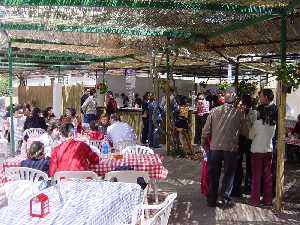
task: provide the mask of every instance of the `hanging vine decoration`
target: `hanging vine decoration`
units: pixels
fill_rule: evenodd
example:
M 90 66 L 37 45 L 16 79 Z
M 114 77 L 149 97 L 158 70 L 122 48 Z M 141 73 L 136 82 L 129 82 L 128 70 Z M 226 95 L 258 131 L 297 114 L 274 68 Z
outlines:
M 106 81 L 103 81 L 103 82 L 96 84 L 96 89 L 100 91 L 100 94 L 106 94 L 107 93 L 109 89 L 107 84 Z
M 218 84 L 217 85 L 218 90 L 223 91 L 224 91 L 233 85 L 231 85 L 231 84 L 226 81 L 225 81 L 223 82 L 222 82 Z
M 286 87 L 289 93 L 292 90 L 297 90 L 300 85 L 300 66 L 299 64 L 295 66 L 295 65 L 288 64 L 290 65 L 285 64 L 287 65 L 280 66 L 275 73 L 276 77 L 277 80 L 282 82 Z
M 256 90 L 257 90 L 258 82 L 251 82 L 241 81 L 240 83 L 239 81 L 238 88 L 238 95 L 241 96 L 248 94 L 252 96 L 254 95 Z
M 160 86 L 164 93 L 170 92 L 173 88 L 173 85 L 171 84 L 171 80 L 168 81 L 167 79 L 162 79 L 160 82 Z

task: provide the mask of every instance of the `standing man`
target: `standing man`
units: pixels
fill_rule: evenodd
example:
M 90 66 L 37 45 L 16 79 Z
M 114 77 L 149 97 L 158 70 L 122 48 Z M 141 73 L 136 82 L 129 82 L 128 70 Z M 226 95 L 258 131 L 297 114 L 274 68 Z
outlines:
M 82 107 L 82 106 L 88 97 L 89 97 L 90 89 L 86 89 L 84 93 L 81 98 L 81 105 L 80 103 L 81 107 Z M 84 114 L 83 110 L 81 108 L 81 113 Z
M 92 121 L 96 121 L 96 102 L 95 97 L 96 91 L 95 89 L 91 89 L 89 95 L 89 96 L 81 107 L 82 111 L 83 109 L 84 115 L 84 123 L 88 123 L 88 124 Z
M 202 136 L 201 141 L 202 145 L 208 154 L 208 175 L 210 179 L 209 186 L 209 190 L 207 198 L 207 203 L 209 207 L 215 207 L 219 204 L 217 202 L 218 197 L 219 181 L 222 167 L 222 163 L 224 160 L 224 173 L 221 191 L 222 205 L 224 207 L 232 207 L 234 204 L 231 199 L 231 194 L 233 186 L 233 182 L 236 169 L 236 163 L 238 156 L 238 139 L 243 117 L 242 111 L 234 105 L 236 93 L 234 89 L 232 87 L 226 91 L 225 98 L 225 104 L 213 109 L 208 117 L 202 132 Z

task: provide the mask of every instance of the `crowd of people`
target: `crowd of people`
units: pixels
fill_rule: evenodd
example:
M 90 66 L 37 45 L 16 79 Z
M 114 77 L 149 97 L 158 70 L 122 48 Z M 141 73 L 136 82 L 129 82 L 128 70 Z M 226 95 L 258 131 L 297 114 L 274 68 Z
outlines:
M 257 206 L 261 204 L 260 199 L 261 193 L 263 196 L 262 205 L 272 205 L 272 195 L 274 191 L 273 185 L 275 176 L 274 163 L 276 159 L 276 148 L 274 140 L 277 121 L 277 106 L 273 103 L 274 95 L 271 89 L 263 89 L 259 94 L 260 105 L 257 108 L 254 104 L 254 99 L 249 95 L 243 96 L 240 103 L 237 103 L 236 95 L 234 90 L 228 89 L 224 97 L 224 104 L 218 107 L 211 109 L 205 116 L 199 115 L 201 119 L 206 119 L 201 133 L 201 143 L 207 155 L 208 163 L 209 191 L 208 189 L 207 202 L 208 206 L 215 207 L 221 204 L 224 208 L 233 206 L 232 196 L 242 197 L 243 193 L 251 193 L 250 205 Z M 221 191 L 221 201 L 218 201 L 219 180 L 222 166 L 223 161 L 224 173 Z M 244 179 L 244 188 L 242 188 L 243 172 L 243 168 L 242 164 L 244 155 L 246 156 L 246 171 Z M 207 113 L 207 104 L 201 97 L 202 105 L 206 104 L 205 110 Z
M 262 89 L 258 96 L 260 104 L 256 105 L 253 96 L 245 95 L 238 99 L 234 90 L 231 88 L 225 91 L 214 95 L 208 92 L 198 94 L 194 107 L 196 115 L 195 143 L 202 145 L 208 160 L 208 166 L 209 188 L 207 198 L 208 206 L 215 207 L 221 204 L 225 207 L 233 206 L 232 196 L 242 197 L 243 193 L 251 193 L 250 203 L 255 206 L 261 205 L 260 196 L 263 195 L 263 205 L 272 205 L 272 195 L 274 191 L 276 148 L 275 138 L 277 119 L 277 106 L 273 103 L 274 95 L 271 89 Z M 40 128 L 46 131 L 27 150 L 27 159 L 23 161 L 21 165 L 39 169 L 46 172 L 51 176 L 57 171 L 66 169 L 79 170 L 88 169 L 90 163 L 97 163 L 99 159 L 98 155 L 84 142 L 76 139 L 77 133 L 84 133 L 94 140 L 107 140 L 114 149 L 122 149 L 127 145 L 131 145 L 137 143 L 137 137 L 133 128 L 127 122 L 122 122 L 117 114 L 118 104 L 112 92 L 107 92 L 105 112 L 101 112 L 97 107 L 94 89 L 88 89 L 81 98 L 81 112 L 76 112 L 75 108 L 67 108 L 63 116 L 58 119 L 54 114 L 52 107 L 48 107 L 43 111 L 29 104 L 19 105 L 14 107 L 15 140 L 18 144 L 18 151 L 22 149 L 22 142 L 26 141 L 28 137 L 23 137 L 23 131 L 32 128 Z M 142 144 L 152 147 L 159 147 L 163 123 L 166 113 L 166 98 L 158 99 L 150 92 L 146 92 L 142 99 L 136 94 L 134 102 L 135 106 L 141 107 L 143 127 L 141 137 Z M 189 132 L 190 123 L 189 118 L 190 105 L 186 96 L 175 96 L 174 90 L 171 90 L 170 101 L 170 122 L 174 132 L 175 146 L 185 148 L 189 154 L 193 154 L 193 149 Z M 219 181 L 223 162 L 224 173 L 221 191 L 221 203 L 218 200 Z M 292 133 L 300 138 L 300 115 L 298 115 L 298 122 Z M 128 100 L 126 95 L 122 95 L 124 107 L 128 107 Z M 245 172 L 243 168 L 244 158 L 246 163 Z M 9 118 L 9 113 L 5 116 Z

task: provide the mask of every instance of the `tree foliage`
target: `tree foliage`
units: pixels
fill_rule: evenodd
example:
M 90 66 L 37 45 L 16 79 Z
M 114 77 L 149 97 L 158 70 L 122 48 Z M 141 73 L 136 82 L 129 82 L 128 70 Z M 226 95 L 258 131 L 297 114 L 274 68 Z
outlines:
M 8 93 L 8 79 L 2 75 L 0 75 L 0 96 L 6 96 Z

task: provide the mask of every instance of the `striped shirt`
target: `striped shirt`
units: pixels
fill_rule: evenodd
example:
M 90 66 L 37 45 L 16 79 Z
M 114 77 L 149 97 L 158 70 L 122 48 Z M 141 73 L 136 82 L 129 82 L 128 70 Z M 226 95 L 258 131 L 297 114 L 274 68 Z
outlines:
M 197 114 L 198 116 L 202 116 L 209 113 L 209 105 L 210 105 L 208 101 L 204 99 L 201 100 L 200 98 L 197 102 Z

